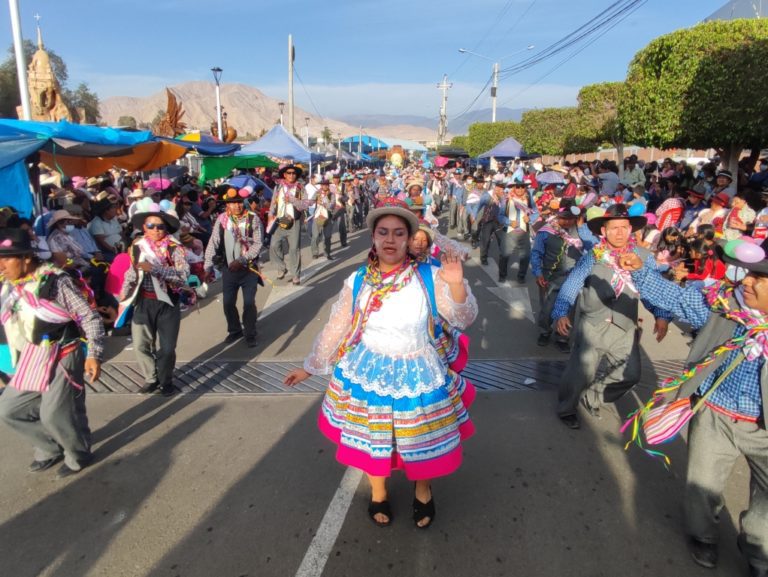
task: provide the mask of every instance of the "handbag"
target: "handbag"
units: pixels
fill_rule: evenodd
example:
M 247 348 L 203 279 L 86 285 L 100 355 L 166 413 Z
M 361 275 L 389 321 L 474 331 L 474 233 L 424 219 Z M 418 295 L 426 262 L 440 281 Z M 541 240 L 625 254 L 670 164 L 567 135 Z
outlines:
M 680 431 L 703 406 L 707 400 L 727 377 L 745 357 L 741 354 L 734 359 L 713 384 L 706 393 L 700 396 L 695 404 L 691 401 L 696 400 L 696 396 L 682 398 L 671 402 L 662 404 L 649 410 L 643 418 L 642 429 L 648 445 L 656 445 L 665 443 L 674 439 Z

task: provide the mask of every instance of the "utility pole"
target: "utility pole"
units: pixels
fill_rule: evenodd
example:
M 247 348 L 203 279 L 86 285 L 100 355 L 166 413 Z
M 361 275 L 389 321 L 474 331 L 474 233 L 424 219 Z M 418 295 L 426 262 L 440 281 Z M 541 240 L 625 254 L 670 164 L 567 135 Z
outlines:
M 491 89 L 492 109 L 492 123 L 496 123 L 497 97 L 497 93 L 499 73 L 499 62 L 495 62 L 493 68 L 493 84 Z
M 31 110 L 28 86 L 27 81 L 27 65 L 24 58 L 22 34 L 20 20 L 18 0 L 9 0 L 9 6 L 12 28 L 13 41 L 15 52 L 19 90 L 19 93 L 22 109 L 23 120 L 31 120 Z
M 444 143 L 447 132 L 447 90 L 453 86 L 453 84 L 448 82 L 447 74 L 444 74 L 443 81 L 436 86 L 442 90 L 442 101 L 440 111 L 438 134 L 437 140 L 439 145 L 445 144 Z
M 294 134 L 294 105 L 293 82 L 293 65 L 295 57 L 295 53 L 292 40 L 292 35 L 289 34 L 288 39 L 288 124 L 287 129 L 290 134 Z

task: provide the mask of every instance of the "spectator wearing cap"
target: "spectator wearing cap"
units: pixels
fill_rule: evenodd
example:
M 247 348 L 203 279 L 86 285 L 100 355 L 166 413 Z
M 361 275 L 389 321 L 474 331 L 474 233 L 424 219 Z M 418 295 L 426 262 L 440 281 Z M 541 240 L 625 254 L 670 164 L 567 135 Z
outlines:
M 181 320 L 180 293 L 187 281 L 189 274 L 189 267 L 183 245 L 170 235 L 179 230 L 179 220 L 172 214 L 164 211 L 150 199 L 146 198 L 141 200 L 132 221 L 134 228 L 141 231 L 141 236 L 136 239 L 129 248 L 131 264 L 125 274 L 120 299 L 123 304 L 131 303 L 134 308 L 131 329 L 135 354 L 145 383 L 139 391 L 144 394 L 159 390 L 165 396 L 172 396 L 177 390 L 173 383 L 173 372 L 176 360 L 176 349 Z
M 226 212 L 218 216 L 214 224 L 210 242 L 206 248 L 204 268 L 208 275 L 212 274 L 215 260 L 219 262 L 222 272 L 222 298 L 228 333 L 225 339 L 225 343 L 232 343 L 245 336 L 247 346 L 252 349 L 257 345 L 256 322 L 257 318 L 256 295 L 258 285 L 261 281 L 258 262 L 263 240 L 262 224 L 258 215 L 245 209 L 244 203 L 250 192 L 245 189 L 237 190 L 230 188 L 223 195 L 222 199 L 225 203 Z M 241 290 L 243 298 L 243 308 L 242 323 L 237 308 L 237 296 Z
M 570 201 L 562 201 L 554 217 L 548 220 L 536 233 L 531 253 L 531 269 L 539 288 L 540 310 L 538 319 L 540 332 L 537 342 L 538 346 L 547 346 L 553 331 L 551 316 L 552 310 L 561 286 L 584 252 L 592 248 L 591 241 L 580 238 L 577 225 L 581 210 Z M 555 343 L 560 352 L 569 352 L 568 336 L 557 334 Z

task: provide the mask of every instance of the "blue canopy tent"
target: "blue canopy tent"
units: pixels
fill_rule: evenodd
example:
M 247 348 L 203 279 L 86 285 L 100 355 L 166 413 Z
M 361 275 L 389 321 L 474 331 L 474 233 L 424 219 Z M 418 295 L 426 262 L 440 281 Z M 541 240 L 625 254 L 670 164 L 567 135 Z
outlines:
M 310 175 L 312 171 L 312 163 L 322 162 L 326 160 L 325 154 L 312 152 L 294 136 L 289 133 L 282 125 L 276 125 L 260 139 L 242 146 L 235 156 L 245 156 L 264 155 L 308 164 Z
M 381 139 L 367 135 L 363 135 L 362 138 L 358 135 L 345 138 L 341 142 L 341 147 L 351 153 L 357 153 L 360 148 L 364 154 L 370 154 L 371 152 L 388 149 L 389 145 Z
M 523 148 L 522 144 L 512 137 L 509 137 L 501 142 L 491 149 L 483 153 L 478 156 L 479 159 L 494 158 L 502 160 L 515 158 L 526 159 L 541 156 L 536 154 L 528 154 Z
M 153 140 L 151 132 L 132 132 L 115 129 L 72 124 L 65 121 L 54 122 L 38 122 L 7 119 L 0 119 L 0 206 L 11 206 L 17 210 L 21 216 L 30 217 L 33 209 L 33 199 L 31 194 L 19 193 L 31 189 L 25 159 L 30 155 L 40 150 L 56 150 L 64 155 L 68 149 L 72 155 L 95 156 L 109 156 L 113 154 L 121 154 L 135 146 Z

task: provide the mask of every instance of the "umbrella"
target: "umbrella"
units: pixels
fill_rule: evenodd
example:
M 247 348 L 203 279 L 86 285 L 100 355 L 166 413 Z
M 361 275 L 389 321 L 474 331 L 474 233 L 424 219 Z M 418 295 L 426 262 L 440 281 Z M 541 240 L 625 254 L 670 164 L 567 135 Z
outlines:
M 212 135 L 197 132 L 195 133 L 189 133 L 178 136 L 177 139 L 188 142 L 197 142 L 205 144 L 212 144 L 216 143 L 220 144 L 222 141 Z
M 172 180 L 165 178 L 156 178 L 151 179 L 144 182 L 144 187 L 146 188 L 150 187 L 159 190 L 164 190 L 172 185 Z
M 561 184 L 565 182 L 563 174 L 559 172 L 555 171 L 548 171 L 540 174 L 536 176 L 536 179 L 539 184 Z
M 257 187 L 261 187 L 263 196 L 266 200 L 271 200 L 272 196 L 272 190 L 261 180 L 249 174 L 245 174 L 241 175 L 237 175 L 230 178 L 226 183 L 234 188 L 241 189 L 246 187 L 250 187 L 255 191 Z

